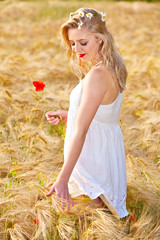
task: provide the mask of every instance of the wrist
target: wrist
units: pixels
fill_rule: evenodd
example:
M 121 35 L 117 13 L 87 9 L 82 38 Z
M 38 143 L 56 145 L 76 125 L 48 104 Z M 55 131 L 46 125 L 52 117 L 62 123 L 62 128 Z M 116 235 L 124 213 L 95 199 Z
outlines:
M 59 175 L 57 179 L 58 181 L 62 181 L 68 183 L 69 179 L 67 176 L 64 176 L 60 174 Z
M 66 112 L 63 117 L 63 123 L 66 123 L 67 122 L 68 112 L 67 110 L 63 110 Z
M 66 113 L 65 122 L 67 122 L 68 115 L 68 111 L 66 109 Z
M 68 122 L 67 121 L 67 115 L 64 119 L 64 123 Z

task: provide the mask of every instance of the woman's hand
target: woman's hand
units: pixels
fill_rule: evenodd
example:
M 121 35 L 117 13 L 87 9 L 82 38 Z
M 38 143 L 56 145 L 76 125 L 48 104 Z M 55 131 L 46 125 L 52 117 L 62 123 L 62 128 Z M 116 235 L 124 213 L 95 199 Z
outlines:
M 55 192 L 56 192 L 56 197 L 55 195 L 56 201 L 60 199 L 58 198 L 61 198 L 61 208 L 64 212 L 64 205 L 66 200 L 67 211 L 70 211 L 69 199 L 71 202 L 72 206 L 74 206 L 73 201 L 69 193 L 68 186 L 68 185 L 67 181 L 62 179 L 62 180 L 60 179 L 53 183 L 53 184 L 50 190 L 50 191 L 45 195 L 49 197 L 50 196 Z
M 67 110 L 57 110 L 55 111 L 50 111 L 46 113 L 46 117 L 49 122 L 50 123 L 54 123 L 52 124 L 58 125 L 58 124 L 60 121 L 61 118 L 63 123 L 67 122 L 67 118 L 68 112 Z

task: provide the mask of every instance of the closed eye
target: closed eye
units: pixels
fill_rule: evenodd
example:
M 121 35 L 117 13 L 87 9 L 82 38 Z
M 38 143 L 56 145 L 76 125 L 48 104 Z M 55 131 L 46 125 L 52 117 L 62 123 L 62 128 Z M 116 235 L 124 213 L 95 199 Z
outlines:
M 81 43 L 81 45 L 85 46 L 86 45 L 88 44 L 86 43 Z M 74 44 L 70 45 L 72 46 L 76 45 Z

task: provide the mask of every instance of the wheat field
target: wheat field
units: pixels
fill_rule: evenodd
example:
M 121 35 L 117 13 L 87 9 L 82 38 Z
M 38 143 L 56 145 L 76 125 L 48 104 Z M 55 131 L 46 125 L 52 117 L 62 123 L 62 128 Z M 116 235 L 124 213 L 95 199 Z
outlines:
M 0 140 L 0 240 L 39 240 L 62 239 L 69 240 L 76 239 L 85 240 L 89 239 L 118 240 L 160 239 L 160 36 L 159 32 L 160 26 L 160 3 L 132 2 L 108 2 L 97 1 L 93 2 L 69 1 L 10 1 L 0 1 Z M 45 196 L 51 185 L 56 179 L 63 163 L 63 147 L 65 135 L 66 124 L 61 123 L 57 126 L 48 123 L 45 117 L 46 112 L 55 109 L 69 109 L 69 95 L 71 91 L 78 83 L 77 77 L 72 73 L 70 65 L 67 59 L 65 49 L 60 48 L 60 25 L 69 17 L 70 13 L 80 7 L 91 7 L 106 12 L 106 24 L 113 35 L 116 43 L 125 61 L 128 72 L 127 84 L 123 99 L 119 122 L 124 138 L 126 156 L 127 178 L 127 209 L 130 215 L 120 220 L 105 208 L 90 209 L 85 206 L 90 200 L 87 196 L 72 198 L 75 204 L 69 213 L 54 208 L 54 194 L 49 199 Z M 46 84 L 43 92 L 36 92 L 32 82 L 40 80 Z

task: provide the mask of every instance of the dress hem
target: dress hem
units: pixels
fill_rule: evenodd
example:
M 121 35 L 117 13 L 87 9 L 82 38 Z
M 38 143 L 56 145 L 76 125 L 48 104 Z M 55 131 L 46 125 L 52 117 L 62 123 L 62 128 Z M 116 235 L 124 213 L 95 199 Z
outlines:
M 126 210 L 126 206 L 123 206 L 123 207 L 119 209 L 115 209 L 115 208 L 104 191 L 102 190 L 95 194 L 91 197 L 90 193 L 83 189 L 83 187 L 82 187 L 76 183 L 75 179 L 73 180 L 72 178 L 73 183 L 74 183 L 79 187 L 77 188 L 81 191 L 78 193 L 73 193 L 75 192 L 71 191 L 71 196 L 72 194 L 74 198 L 75 197 L 82 195 L 85 195 L 91 198 L 92 199 L 96 199 L 94 198 L 100 197 L 105 204 L 109 209 L 118 219 L 121 218 L 125 217 L 129 215 L 128 211 Z M 123 214 L 122 212 L 123 210 Z

